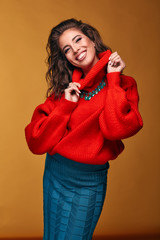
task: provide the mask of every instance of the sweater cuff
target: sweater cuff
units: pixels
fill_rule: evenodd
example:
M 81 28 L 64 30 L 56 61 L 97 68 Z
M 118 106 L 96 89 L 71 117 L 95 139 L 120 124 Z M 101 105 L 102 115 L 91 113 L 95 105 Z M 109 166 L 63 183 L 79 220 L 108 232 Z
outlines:
M 121 72 L 110 72 L 112 73 L 107 73 L 108 86 L 110 87 L 114 87 L 115 85 L 119 86 L 120 84 L 120 76 Z
M 59 104 L 56 108 L 54 112 L 53 110 L 53 115 L 65 115 L 63 114 L 67 115 L 71 113 L 78 104 L 78 102 L 73 102 L 68 100 L 64 98 L 63 98 Z

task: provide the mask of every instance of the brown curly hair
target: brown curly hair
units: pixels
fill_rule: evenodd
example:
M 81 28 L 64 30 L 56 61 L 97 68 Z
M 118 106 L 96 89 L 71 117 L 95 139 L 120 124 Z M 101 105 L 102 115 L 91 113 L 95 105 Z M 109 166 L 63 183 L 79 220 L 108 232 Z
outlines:
M 61 95 L 72 80 L 72 75 L 74 68 L 74 66 L 67 60 L 65 56 L 62 52 L 59 46 L 59 38 L 62 33 L 66 30 L 71 28 L 75 28 L 78 29 L 92 41 L 95 43 L 96 54 L 105 51 L 110 48 L 103 44 L 102 40 L 99 33 L 95 28 L 88 24 L 82 22 L 81 20 L 79 21 L 73 18 L 63 21 L 52 29 L 49 36 L 48 41 L 46 48 L 48 55 L 46 62 L 48 66 L 48 70 L 46 74 L 46 80 L 48 84 L 47 97 L 54 93 L 55 97 L 61 97 Z

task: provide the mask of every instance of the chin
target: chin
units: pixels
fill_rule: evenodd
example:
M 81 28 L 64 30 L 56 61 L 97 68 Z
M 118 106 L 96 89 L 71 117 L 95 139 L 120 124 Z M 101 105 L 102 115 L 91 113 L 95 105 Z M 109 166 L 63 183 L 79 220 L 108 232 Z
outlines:
M 90 68 L 94 65 L 96 61 L 95 62 L 95 58 L 91 58 L 89 59 L 84 59 L 87 61 L 83 61 L 85 62 L 81 64 L 81 68 L 86 68 L 84 69 L 89 68 Z
M 74 66 L 79 68 L 83 70 L 87 70 L 89 71 L 97 61 L 95 54 L 94 55 L 92 54 L 88 54 L 86 58 L 84 60 L 77 62 L 72 62 L 72 66 L 73 64 Z

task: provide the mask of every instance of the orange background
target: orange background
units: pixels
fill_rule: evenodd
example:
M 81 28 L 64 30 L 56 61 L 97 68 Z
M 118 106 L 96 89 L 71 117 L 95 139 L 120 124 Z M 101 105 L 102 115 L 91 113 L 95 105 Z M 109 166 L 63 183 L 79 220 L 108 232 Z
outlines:
M 159 138 L 160 134 L 159 127 L 160 120 L 159 107 L 159 94 L 160 80 L 158 67 L 160 51 L 159 45 L 160 23 L 159 19 L 160 1 L 156 0 L 116 0 L 112 1 L 106 0 L 82 0 L 78 1 L 72 0 L 44 0 L 0 0 L 0 76 L 1 86 L 0 90 L 1 118 L 0 131 L 1 135 L 0 140 L 1 151 L 0 166 L 0 237 L 35 236 L 42 236 L 43 227 L 42 190 L 42 181 L 45 156 L 33 155 L 27 147 L 24 135 L 24 128 L 29 123 L 35 107 L 44 101 L 47 87 L 45 80 L 45 73 L 47 69 L 45 63 L 46 53 L 45 49 L 50 29 L 61 21 L 73 17 L 89 23 L 98 29 L 105 43 L 120 54 L 126 65 L 124 74 L 133 76 L 137 80 L 140 97 L 139 108 L 144 121 L 144 128 L 135 136 L 124 141 L 126 149 L 116 160 L 110 162 L 110 168 L 108 176 L 108 189 L 102 214 L 97 226 L 95 233 L 99 235 L 108 234 L 153 233 L 160 233 L 160 205 L 159 182 L 160 155 Z

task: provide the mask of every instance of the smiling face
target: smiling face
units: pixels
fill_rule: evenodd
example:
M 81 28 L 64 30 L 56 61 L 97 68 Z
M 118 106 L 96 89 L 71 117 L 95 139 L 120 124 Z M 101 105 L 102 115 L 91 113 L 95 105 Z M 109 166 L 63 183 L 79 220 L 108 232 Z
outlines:
M 78 29 L 74 28 L 70 28 L 72 29 L 65 30 L 59 38 L 59 45 L 61 50 L 66 57 L 69 62 L 76 67 L 81 68 L 85 76 L 88 73 L 93 66 L 99 59 L 96 54 L 96 51 L 94 42 L 92 41 Z

